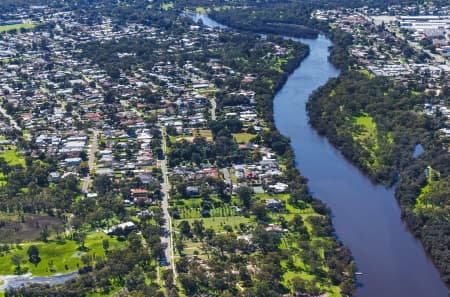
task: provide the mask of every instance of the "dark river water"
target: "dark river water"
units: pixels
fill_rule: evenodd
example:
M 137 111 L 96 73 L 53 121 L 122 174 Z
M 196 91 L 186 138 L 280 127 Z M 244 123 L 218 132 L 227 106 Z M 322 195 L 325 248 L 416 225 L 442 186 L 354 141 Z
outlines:
M 339 71 L 328 62 L 328 48 L 332 43 L 322 35 L 317 40 L 303 39 L 296 39 L 310 46 L 310 54 L 288 79 L 286 83 L 274 99 L 274 113 L 276 125 L 282 134 L 289 137 L 296 156 L 297 166 L 301 173 L 308 178 L 310 187 L 314 194 L 331 207 L 333 214 L 333 221 L 338 237 L 350 248 L 358 267 L 364 275 L 358 277 L 359 286 L 353 296 L 376 297 L 448 297 L 448 291 L 441 279 L 437 270 L 427 256 L 420 242 L 414 238 L 400 218 L 400 210 L 394 196 L 394 190 L 372 184 L 369 179 L 350 163 L 324 138 L 319 136 L 314 129 L 309 126 L 305 105 L 311 93 L 331 78 L 339 75 Z M 204 15 L 196 15 L 195 18 L 201 19 L 205 25 L 214 27 L 221 25 Z

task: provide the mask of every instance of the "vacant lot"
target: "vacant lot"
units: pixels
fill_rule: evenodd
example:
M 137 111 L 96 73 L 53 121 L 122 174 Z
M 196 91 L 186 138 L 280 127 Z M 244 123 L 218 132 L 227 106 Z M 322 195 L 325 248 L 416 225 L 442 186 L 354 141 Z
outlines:
M 28 214 L 20 216 L 16 215 L 12 215 L 0 214 L 0 243 L 13 243 L 36 240 L 39 238 L 41 230 L 46 226 L 52 233 L 56 233 L 55 230 L 61 233 L 64 229 L 63 222 L 59 219 L 44 215 L 30 215 Z

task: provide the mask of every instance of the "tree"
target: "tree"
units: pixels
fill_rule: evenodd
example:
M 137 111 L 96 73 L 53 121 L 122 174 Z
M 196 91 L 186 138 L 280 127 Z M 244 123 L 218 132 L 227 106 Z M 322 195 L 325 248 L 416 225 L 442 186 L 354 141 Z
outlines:
M 258 204 L 253 205 L 252 209 L 253 213 L 258 221 L 266 221 L 268 220 L 267 209 L 265 205 L 261 203 L 256 203 Z
M 266 252 L 277 250 L 280 239 L 277 235 L 272 232 L 269 232 L 264 229 L 264 227 L 259 225 L 255 229 L 253 233 L 253 238 L 252 240 L 255 245 L 262 250 L 263 253 L 268 253 Z
M 187 237 L 191 237 L 192 236 L 191 232 L 191 228 L 189 222 L 185 220 L 184 220 L 182 221 L 181 221 L 178 227 L 179 227 L 180 231 L 183 235 Z
M 89 172 L 90 169 L 89 168 L 88 162 L 84 161 L 82 162 L 81 162 L 78 168 L 79 172 L 83 175 L 81 176 L 87 176 Z
M 24 262 L 24 255 L 20 254 L 15 254 L 11 256 L 11 262 L 16 266 L 16 270 L 19 271 L 21 270 L 21 264 L 25 263 Z
M 87 267 L 93 266 L 92 265 L 93 259 L 92 255 L 86 254 L 81 256 L 81 261 L 82 261 L 84 266 Z
M 204 235 L 204 229 L 203 220 L 195 220 L 193 223 L 193 233 L 201 240 L 203 239 Z
M 291 288 L 293 293 L 301 293 L 305 291 L 305 281 L 299 277 L 293 277 L 289 282 L 289 284 Z
M 110 240 L 106 239 L 102 241 L 103 248 L 106 254 L 106 252 L 108 252 L 110 244 L 109 246 L 109 241 Z
M 50 233 L 47 226 L 46 226 L 41 230 L 40 234 L 41 240 L 44 242 L 48 242 L 48 238 L 50 234 Z
M 238 196 L 241 201 L 241 202 L 246 209 L 250 208 L 251 204 L 252 197 L 253 191 L 251 188 L 247 187 L 240 187 L 239 189 L 238 187 L 237 194 Z
M 172 287 L 174 284 L 174 278 L 172 269 L 168 269 L 163 272 L 163 278 L 166 287 Z
M 85 241 L 87 236 L 85 232 L 81 231 L 74 233 L 73 238 L 77 243 L 79 245 L 79 249 L 85 249 Z
M 133 269 L 127 276 L 126 281 L 126 285 L 129 291 L 132 291 L 142 289 L 145 285 L 145 274 L 142 268 L 138 266 L 137 266 L 133 268 Z
M 182 255 L 183 251 L 185 246 L 181 237 L 180 237 L 176 239 L 175 247 L 179 254 Z
M 27 253 L 29 258 L 29 262 L 35 265 L 37 265 L 41 260 L 41 259 L 39 255 L 39 250 L 37 246 L 36 245 L 32 245 L 28 248 Z
M 93 183 L 93 187 L 95 191 L 96 192 L 100 195 L 104 195 L 107 192 L 111 191 L 113 188 L 113 184 L 111 178 L 105 175 L 98 175 L 94 177 Z

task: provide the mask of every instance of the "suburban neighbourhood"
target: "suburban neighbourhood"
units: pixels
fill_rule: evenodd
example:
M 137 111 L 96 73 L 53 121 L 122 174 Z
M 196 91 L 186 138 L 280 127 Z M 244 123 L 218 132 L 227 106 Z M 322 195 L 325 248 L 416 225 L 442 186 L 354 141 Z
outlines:
M 308 179 L 300 174 L 289 139 L 279 133 L 274 123 L 272 99 L 293 72 L 309 54 L 308 46 L 291 39 L 269 34 L 265 35 L 205 25 L 202 21 L 194 22 L 187 12 L 206 13 L 204 7 L 160 1 L 119 1 L 111 6 L 87 1 L 75 5 L 64 3 L 26 6 L 5 10 L 0 19 L 0 296 L 18 296 L 29 289 L 31 296 L 60 296 L 64 292 L 71 296 L 283 296 L 319 297 L 350 296 L 356 287 L 355 275 L 361 275 L 349 250 L 335 233 L 330 208 L 308 188 Z M 450 7 L 394 6 L 386 10 L 366 7 L 355 9 L 315 9 L 307 20 L 328 24 L 327 30 L 348 33 L 352 38 L 351 45 L 345 49 L 351 60 L 347 68 L 371 78 L 386 77 L 413 91 L 416 96 L 426 95 L 414 111 L 446 122 L 439 137 L 450 137 L 450 110 L 447 101 L 439 99 L 450 88 Z M 417 213 L 428 208 L 427 187 L 418 199 Z M 429 185 L 440 178 L 440 173 L 429 164 L 426 174 Z M 217 12 L 239 5 L 213 6 Z M 187 5 L 181 14 L 177 5 Z

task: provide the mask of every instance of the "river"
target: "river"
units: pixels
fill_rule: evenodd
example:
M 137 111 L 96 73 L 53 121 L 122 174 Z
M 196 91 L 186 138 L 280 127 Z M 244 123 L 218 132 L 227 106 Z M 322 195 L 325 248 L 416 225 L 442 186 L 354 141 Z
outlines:
M 358 287 L 353 296 L 363 297 L 448 297 L 448 291 L 441 279 L 437 270 L 427 256 L 420 242 L 412 236 L 400 218 L 400 210 L 394 196 L 394 190 L 378 185 L 373 185 L 369 179 L 350 163 L 324 138 L 319 136 L 314 129 L 309 126 L 305 105 L 311 93 L 331 78 L 339 75 L 339 71 L 328 62 L 328 49 L 332 42 L 320 35 L 317 40 L 303 39 L 295 39 L 310 46 L 310 54 L 292 74 L 274 99 L 274 114 L 276 126 L 282 134 L 289 137 L 296 156 L 297 167 L 309 180 L 309 186 L 316 196 L 329 205 L 332 209 L 333 221 L 338 237 L 350 248 L 359 269 L 364 275 L 358 277 Z M 196 15 L 196 19 L 202 19 L 204 25 L 214 26 L 221 25 L 205 15 Z

